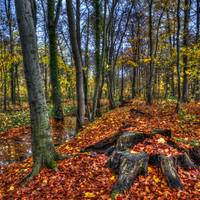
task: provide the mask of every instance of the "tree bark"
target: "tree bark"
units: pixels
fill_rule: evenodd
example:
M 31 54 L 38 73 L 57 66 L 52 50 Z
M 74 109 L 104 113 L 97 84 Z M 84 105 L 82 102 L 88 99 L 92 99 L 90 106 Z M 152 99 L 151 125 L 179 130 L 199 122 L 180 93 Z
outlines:
M 7 76 L 7 63 L 5 64 L 4 73 L 4 111 L 6 111 L 7 96 L 7 80 L 6 82 Z M 5 59 L 6 47 L 7 43 L 8 42 L 4 41 L 4 57 Z
M 13 52 L 14 47 L 13 42 L 12 25 L 12 19 L 11 4 L 11 0 L 9 0 L 7 1 L 9 2 L 5 1 L 5 6 L 6 14 L 8 21 L 9 32 L 10 40 L 10 54 L 12 55 L 11 58 L 11 69 L 10 67 L 11 75 L 11 96 L 12 104 L 15 105 L 15 73 L 14 69 L 15 71 L 13 60 L 14 53 Z
M 150 25 L 149 30 L 149 45 L 150 59 L 151 57 L 150 64 L 149 79 L 147 98 L 147 104 L 150 105 L 152 104 L 152 84 L 153 68 L 153 50 L 152 35 L 152 8 L 153 0 L 150 0 L 149 7 L 149 27 Z
M 83 77 L 82 64 L 79 50 L 78 45 L 76 33 L 75 28 L 75 22 L 74 18 L 73 9 L 72 0 L 66 0 L 67 10 L 68 19 L 69 25 L 70 34 L 70 38 L 72 49 L 74 59 L 76 68 L 76 80 L 77 98 L 78 106 L 77 115 L 77 119 L 76 132 L 84 125 L 85 109 L 84 97 L 83 82 Z
M 47 4 L 48 6 L 48 25 L 49 35 L 50 55 L 50 75 L 52 87 L 52 95 L 53 103 L 54 117 L 56 121 L 64 120 L 64 115 L 62 110 L 61 101 L 61 93 L 60 88 L 59 73 L 58 65 L 57 50 L 57 43 L 56 45 L 57 37 L 56 30 L 60 12 L 60 9 L 62 4 L 61 0 L 59 0 L 57 6 L 56 15 L 54 18 L 55 6 L 55 1 L 53 0 L 48 0 Z
M 180 60 L 179 47 L 180 49 L 179 44 L 179 40 L 180 24 L 180 18 L 179 14 L 180 4 L 180 0 L 178 0 L 177 15 L 177 24 L 178 22 L 177 26 L 178 24 L 177 31 L 177 66 L 178 82 L 178 100 L 176 108 L 175 113 L 178 113 L 179 111 L 181 100 L 181 87 L 180 72 Z
M 95 89 L 93 101 L 93 105 L 92 120 L 94 120 L 96 116 L 96 112 L 97 102 L 98 93 L 100 85 L 101 76 L 102 70 L 102 66 L 100 62 L 100 15 L 101 17 L 100 8 L 100 1 L 98 0 L 96 0 L 92 3 L 94 3 L 95 17 L 94 27 L 95 29 L 95 56 L 96 74 Z
M 54 160 L 61 160 L 67 157 L 65 156 L 59 155 L 55 150 L 51 137 L 49 120 L 45 98 L 42 80 L 39 62 L 37 43 L 36 35 L 34 27 L 34 23 L 31 11 L 31 6 L 30 1 L 26 0 L 15 0 L 16 13 L 18 22 L 22 47 L 24 66 L 25 75 L 28 92 L 30 110 L 31 124 L 31 138 L 32 152 L 34 161 L 34 165 L 33 169 L 30 174 L 29 174 L 22 179 L 28 178 L 24 186 L 39 172 L 42 165 L 46 167 L 53 168 L 57 172 L 58 170 L 55 164 Z
M 102 116 L 101 115 L 100 106 L 100 104 L 102 93 L 103 88 L 105 79 L 105 72 L 104 68 L 105 56 L 106 51 L 105 53 L 106 43 L 107 43 L 106 40 L 106 35 L 107 37 L 106 32 L 107 32 L 106 27 L 106 17 L 107 11 L 106 13 L 107 9 L 107 0 L 105 0 L 104 3 L 104 11 L 103 32 L 102 50 L 102 55 L 100 67 L 101 67 L 102 75 L 102 82 L 100 88 L 98 92 L 97 101 L 97 108 L 96 112 L 98 117 Z
M 188 69 L 187 65 L 188 61 L 187 54 L 186 54 L 188 46 L 188 37 L 189 37 L 188 33 L 189 21 L 190 9 L 189 0 L 185 0 L 184 13 L 184 30 L 183 39 L 183 43 L 185 50 L 185 52 L 183 56 L 184 67 L 183 68 L 183 86 L 182 101 L 186 103 L 190 101 L 189 100 L 188 81 L 187 69 Z
M 196 44 L 200 43 L 199 42 L 199 0 L 195 0 L 197 1 L 197 22 L 196 27 L 197 25 L 196 32 Z M 196 91 L 195 100 L 197 103 L 200 99 L 200 96 L 199 91 L 200 93 L 199 88 L 200 90 L 199 83 L 200 85 L 199 76 L 199 69 L 198 69 L 196 81 Z

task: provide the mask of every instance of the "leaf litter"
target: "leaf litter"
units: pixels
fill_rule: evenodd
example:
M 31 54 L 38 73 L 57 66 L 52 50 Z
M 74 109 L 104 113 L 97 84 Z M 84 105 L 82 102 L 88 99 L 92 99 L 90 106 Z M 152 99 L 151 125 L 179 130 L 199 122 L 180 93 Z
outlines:
M 52 169 L 41 167 L 40 173 L 35 176 L 35 177 L 26 187 L 22 188 L 20 182 L 21 178 L 30 172 L 33 166 L 33 158 L 31 157 L 19 163 L 9 165 L 0 176 L 0 198 L 5 199 L 110 199 L 110 191 L 117 180 L 117 176 L 112 173 L 110 169 L 103 167 L 108 159 L 104 154 L 93 157 L 87 156 L 88 153 L 56 162 L 59 172 L 55 173 Z M 148 132 L 155 128 L 172 130 L 172 137 L 174 141 L 185 148 L 189 148 L 190 142 L 196 142 L 200 141 L 200 127 L 190 123 L 182 126 L 187 119 L 183 118 L 181 114 L 174 114 L 175 107 L 175 103 L 171 102 L 164 108 L 159 103 L 154 102 L 153 106 L 146 106 L 144 100 L 141 99 L 133 101 L 132 105 L 118 108 L 92 123 L 83 127 L 78 135 L 62 145 L 55 148 L 60 154 L 67 154 L 78 153 L 87 146 L 103 139 L 112 134 L 121 127 L 125 120 L 130 124 L 136 125 L 131 131 L 140 132 Z M 116 194 L 115 199 L 196 199 L 200 199 L 200 191 L 199 172 L 195 170 L 186 171 L 180 167 L 178 173 L 184 188 L 183 190 L 170 189 L 165 178 L 160 169 L 152 165 L 148 165 L 148 176 L 140 175 L 136 178 L 129 191 L 124 194 Z M 159 149 L 160 152 L 164 151 L 165 155 L 178 153 L 175 149 L 171 148 L 165 143 L 166 139 L 156 134 L 154 140 L 146 139 L 151 145 L 138 144 L 132 148 L 132 151 L 137 152 L 144 150 L 151 154 Z M 200 105 L 191 101 L 190 103 L 181 107 L 188 115 L 195 116 L 194 122 L 200 118 L 198 110 L 200 110 Z M 139 108 L 155 117 L 145 117 L 141 115 L 134 117 L 129 111 L 132 107 Z M 24 132 L 20 129 L 17 133 L 19 137 Z M 8 132 L 3 134 L 5 139 L 9 136 Z M 179 141 L 186 139 L 186 142 Z M 178 142 L 175 138 L 180 139 Z

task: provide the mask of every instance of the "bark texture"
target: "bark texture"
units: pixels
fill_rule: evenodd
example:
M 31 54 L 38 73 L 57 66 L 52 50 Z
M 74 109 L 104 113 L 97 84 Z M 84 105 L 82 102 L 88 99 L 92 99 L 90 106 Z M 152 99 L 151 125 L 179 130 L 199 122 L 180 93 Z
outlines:
M 76 80 L 77 98 L 78 104 L 77 123 L 77 127 L 76 132 L 84 125 L 85 109 L 84 97 L 83 82 L 83 78 L 82 63 L 78 46 L 77 38 L 76 36 L 75 23 L 73 9 L 72 0 L 66 0 L 67 10 L 68 19 L 69 25 L 70 34 L 70 38 L 72 49 L 72 51 L 75 63 L 76 69 Z
M 54 18 L 55 6 L 55 1 L 53 0 L 48 0 L 47 4 L 48 6 L 48 28 L 49 34 L 50 54 L 50 73 L 52 88 L 53 110 L 54 108 L 54 117 L 56 121 L 64 120 L 64 115 L 62 110 L 61 101 L 61 95 L 60 86 L 59 75 L 57 49 L 57 45 L 56 40 L 57 42 L 57 37 L 56 30 L 59 17 L 60 10 L 61 6 L 61 0 L 59 0 L 57 6 L 56 15 Z
M 23 57 L 26 82 L 28 90 L 29 101 L 31 122 L 31 139 L 32 151 L 34 162 L 34 166 L 32 171 L 26 176 L 22 179 L 22 181 L 26 178 L 28 178 L 26 182 L 23 186 L 25 185 L 39 172 L 42 165 L 49 168 L 53 168 L 57 172 L 58 170 L 55 164 L 55 160 L 62 160 L 73 155 L 61 155 L 56 152 L 51 137 L 49 120 L 46 103 L 42 80 L 39 62 L 37 43 L 36 35 L 34 27 L 34 23 L 31 10 L 31 5 L 29 0 L 16 0 L 15 3 L 17 18 L 22 46 Z M 78 153 L 74 155 L 79 155 Z

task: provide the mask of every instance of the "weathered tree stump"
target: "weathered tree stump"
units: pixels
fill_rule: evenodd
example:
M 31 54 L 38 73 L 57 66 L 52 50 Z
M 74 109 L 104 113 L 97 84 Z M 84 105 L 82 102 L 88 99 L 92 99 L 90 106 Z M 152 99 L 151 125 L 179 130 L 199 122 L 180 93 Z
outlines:
M 195 147 L 197 146 L 194 147 L 189 149 L 189 154 L 193 159 L 196 163 L 200 163 L 200 147 Z
M 117 181 L 113 188 L 112 187 L 111 193 L 116 192 L 123 193 L 125 189 L 127 192 L 130 188 L 135 179 L 139 174 L 143 172 L 147 176 L 148 163 L 149 157 L 144 151 L 139 154 L 135 155 L 133 155 L 128 151 L 114 151 L 107 163 L 103 166 L 106 167 L 111 167 L 113 173 L 117 174 L 119 176 Z
M 121 127 L 117 132 L 112 135 L 94 144 L 87 147 L 84 151 L 95 151 L 98 153 L 106 153 L 105 155 L 110 157 L 104 167 L 110 167 L 113 173 L 117 174 L 119 176 L 117 181 L 111 191 L 112 194 L 120 193 L 124 193 L 124 190 L 128 191 L 135 179 L 139 174 L 143 174 L 147 175 L 148 164 L 154 165 L 161 169 L 168 182 L 169 188 L 179 189 L 183 189 L 183 187 L 177 172 L 179 166 L 186 170 L 195 169 L 199 170 L 198 166 L 200 162 L 200 147 L 195 146 L 187 150 L 183 149 L 183 147 L 179 147 L 171 138 L 171 130 L 153 129 L 153 133 L 133 132 L 125 132 L 122 130 L 131 127 L 131 125 Z M 159 134 L 165 137 L 165 141 L 176 150 L 182 154 L 173 154 L 169 158 L 163 154 L 156 153 L 148 155 L 144 150 L 136 155 L 132 155 L 130 151 L 127 151 L 128 148 L 132 148 L 139 143 L 143 143 L 145 145 L 151 145 L 151 143 L 144 140 L 148 138 L 152 139 L 156 135 L 154 134 Z
M 168 182 L 170 189 L 174 188 L 175 189 L 183 189 L 183 187 L 180 179 L 175 168 L 176 168 L 175 164 L 176 165 L 174 157 L 167 157 L 163 154 L 158 157 L 160 161 L 161 165 L 161 169 L 164 175 Z
M 200 169 L 198 167 L 194 162 L 189 156 L 189 151 L 185 151 L 182 156 L 182 157 L 181 168 L 182 166 L 185 170 L 194 169 Z

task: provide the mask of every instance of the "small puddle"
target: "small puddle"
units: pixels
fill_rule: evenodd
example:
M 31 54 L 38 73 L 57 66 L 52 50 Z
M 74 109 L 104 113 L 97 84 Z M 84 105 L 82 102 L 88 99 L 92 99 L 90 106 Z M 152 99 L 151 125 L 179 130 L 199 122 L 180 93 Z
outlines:
M 4 141 L 0 144 L 0 174 L 2 173 L 7 166 L 13 163 L 17 163 L 29 158 L 32 154 L 31 147 L 31 133 L 26 133 L 28 134 L 24 135 L 20 138 L 9 139 Z M 59 146 L 67 140 L 71 139 L 74 135 L 75 134 L 76 118 L 74 117 L 65 117 L 64 121 L 62 122 L 56 122 L 52 124 L 51 125 L 51 133 L 53 142 L 55 146 Z
M 32 154 L 31 139 L 31 134 L 30 132 L 25 135 L 21 136 L 20 138 L 8 139 L 0 143 L 0 174 L 2 173 L 7 166 L 13 163 L 17 163 L 29 158 Z M 59 146 L 65 142 L 73 137 L 75 133 L 76 121 L 76 117 L 65 117 L 64 121 L 62 122 L 56 122 L 52 124 L 50 124 L 51 129 L 51 133 L 54 146 Z M 108 106 L 104 106 L 101 110 L 102 114 L 104 114 L 109 110 Z

